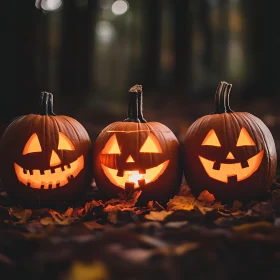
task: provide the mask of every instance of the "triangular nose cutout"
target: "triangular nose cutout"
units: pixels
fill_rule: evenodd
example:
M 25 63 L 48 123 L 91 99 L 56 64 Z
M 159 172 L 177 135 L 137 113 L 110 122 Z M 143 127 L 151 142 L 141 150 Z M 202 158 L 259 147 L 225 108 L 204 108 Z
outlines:
M 126 161 L 127 163 L 130 162 L 135 162 L 132 157 L 131 154 L 127 159 Z
M 55 151 L 53 149 L 51 156 L 50 162 L 50 166 L 55 166 L 61 164 L 61 161 L 59 157 Z
M 235 159 L 235 158 L 231 152 L 229 152 L 226 158 L 227 159 Z

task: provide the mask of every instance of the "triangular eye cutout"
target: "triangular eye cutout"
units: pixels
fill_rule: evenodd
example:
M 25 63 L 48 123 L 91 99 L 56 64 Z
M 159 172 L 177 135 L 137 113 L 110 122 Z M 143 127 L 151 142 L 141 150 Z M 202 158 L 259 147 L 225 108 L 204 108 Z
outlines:
M 61 161 L 59 157 L 55 151 L 52 151 L 50 162 L 50 166 L 55 166 L 61 164 Z
M 102 149 L 102 154 L 121 154 L 121 153 L 117 140 L 115 133 L 107 142 L 103 150 Z
M 42 150 L 38 137 L 36 133 L 35 133 L 31 135 L 31 136 L 27 142 L 25 146 L 22 154 L 24 155 L 30 153 L 38 152 L 42 152 Z
M 140 153 L 162 153 L 162 150 L 159 143 L 153 134 L 150 134 L 147 139 L 144 143 L 140 150 Z
M 221 147 L 221 145 L 216 134 L 214 130 L 212 128 L 212 131 L 211 129 L 205 138 L 201 145 L 212 146 Z
M 75 150 L 75 148 L 73 144 L 67 136 L 61 132 L 59 132 L 59 139 L 58 150 Z
M 236 147 L 241 146 L 253 146 L 257 145 L 255 143 L 247 131 L 244 127 L 242 127 L 237 143 Z

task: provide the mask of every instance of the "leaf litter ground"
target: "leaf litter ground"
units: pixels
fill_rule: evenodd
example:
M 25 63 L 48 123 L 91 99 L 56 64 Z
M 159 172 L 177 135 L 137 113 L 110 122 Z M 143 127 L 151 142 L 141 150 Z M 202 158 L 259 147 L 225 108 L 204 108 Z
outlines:
M 106 201 L 98 199 L 93 187 L 88 193 L 86 200 L 72 207 L 61 207 L 57 209 L 26 209 L 13 203 L 4 190 L 0 189 L 0 263 L 1 279 L 17 279 L 21 276 L 25 279 L 68 279 L 73 280 L 142 279 L 234 279 L 279 279 L 280 275 L 280 185 L 276 179 L 267 198 L 262 201 L 253 201 L 243 202 L 235 200 L 225 204 L 215 200 L 214 196 L 206 190 L 195 198 L 186 184 L 182 185 L 179 193 L 164 204 L 157 201 L 150 201 L 145 205 L 138 205 L 138 199 L 141 195 L 141 190 Z

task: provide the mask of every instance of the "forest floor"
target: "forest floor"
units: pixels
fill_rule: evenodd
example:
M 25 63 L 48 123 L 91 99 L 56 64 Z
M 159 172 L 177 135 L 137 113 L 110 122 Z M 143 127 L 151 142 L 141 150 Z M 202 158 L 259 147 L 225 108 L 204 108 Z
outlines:
M 267 198 L 262 201 L 252 201 L 245 203 L 236 200 L 226 204 L 216 201 L 213 195 L 206 191 L 202 192 L 199 197 L 193 197 L 187 184 L 182 184 L 180 192 L 164 205 L 152 200 L 146 206 L 139 206 L 137 201 L 142 192 L 137 191 L 126 197 L 121 197 L 107 201 L 97 200 L 93 186 L 84 202 L 72 207 L 62 207 L 58 209 L 27 209 L 14 205 L 4 190 L 0 190 L 0 280 L 22 278 L 26 279 L 77 280 L 107 280 L 111 279 L 134 280 L 160 279 L 164 280 L 203 279 L 228 280 L 245 279 L 279 279 L 280 271 L 280 185 L 276 179 Z

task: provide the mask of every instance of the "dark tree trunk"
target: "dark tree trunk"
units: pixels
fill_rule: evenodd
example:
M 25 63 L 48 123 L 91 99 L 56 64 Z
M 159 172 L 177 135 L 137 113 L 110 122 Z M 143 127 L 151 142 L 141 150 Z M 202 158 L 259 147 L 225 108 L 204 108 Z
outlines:
M 212 63 L 213 49 L 213 31 L 211 26 L 210 13 L 209 1 L 205 0 L 201 0 L 200 3 L 200 20 L 202 32 L 203 37 L 205 46 L 203 56 L 203 66 L 207 69 L 205 70 L 209 71 Z
M 9 108 L 16 110 L 9 113 L 9 117 L 15 117 L 24 114 L 36 111 L 36 108 L 38 104 L 40 95 L 40 81 L 38 81 L 35 67 L 36 39 L 36 30 L 42 26 L 38 24 L 42 16 L 41 11 L 36 9 L 34 1 L 17 1 L 17 8 L 18 18 L 14 22 L 16 29 L 16 53 L 12 54 L 16 57 L 16 79 L 10 85 L 16 82 L 16 91 L 14 97 L 9 98 L 13 105 Z M 42 68 L 47 67 L 45 64 Z M 7 96 L 10 94 L 8 90 Z M 45 61 L 47 61 L 46 57 Z
M 143 62 L 143 68 L 142 73 L 143 75 L 141 83 L 145 84 L 145 87 L 156 87 L 158 84 L 160 64 L 160 54 L 161 32 L 161 5 L 160 0 L 154 0 L 152 1 L 148 0 L 144 0 L 143 15 L 143 33 L 142 37 L 143 45 L 143 54 L 142 58 Z
M 191 67 L 192 43 L 192 22 L 190 10 L 190 0 L 171 0 L 171 5 L 173 3 L 175 28 L 174 32 L 175 36 L 174 40 L 175 58 L 174 81 L 178 89 L 179 88 L 185 89 L 191 85 L 192 76 L 191 72 Z
M 77 102 L 84 100 L 90 89 L 92 77 L 92 55 L 93 51 L 92 47 L 93 43 L 92 37 L 93 34 L 92 15 L 95 11 L 96 1 L 88 1 L 88 7 L 81 8 L 77 7 L 74 0 L 64 1 L 62 27 L 62 51 L 60 75 L 60 95 L 62 100 L 61 103 L 67 111 L 72 110 L 77 107 Z M 69 102 L 63 102 L 63 100 L 69 100 Z
M 244 15 L 243 17 L 246 23 L 246 30 L 247 46 L 246 53 L 250 58 L 250 74 L 246 89 L 244 94 L 244 98 L 249 101 L 254 96 L 273 95 L 277 95 L 279 90 L 279 73 L 280 57 L 279 53 L 280 41 L 280 24 L 277 5 L 277 2 L 270 2 L 269 4 L 259 0 L 254 1 L 242 1 L 243 11 Z

